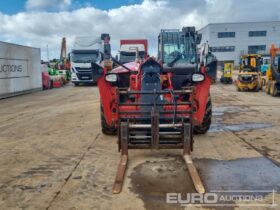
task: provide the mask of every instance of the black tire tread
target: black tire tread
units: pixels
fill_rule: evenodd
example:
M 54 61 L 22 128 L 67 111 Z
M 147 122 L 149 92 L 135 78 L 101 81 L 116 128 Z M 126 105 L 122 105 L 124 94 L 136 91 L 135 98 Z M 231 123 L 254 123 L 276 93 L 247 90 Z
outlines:
M 209 96 L 206 106 L 206 108 L 204 118 L 202 124 L 198 126 L 194 126 L 194 129 L 193 130 L 195 134 L 203 134 L 207 133 L 207 132 L 210 128 L 211 124 L 212 112 L 212 104 L 211 97 Z
M 113 127 L 108 125 L 105 118 L 104 113 L 104 111 L 102 105 L 100 109 L 101 117 L 101 121 L 102 133 L 106 135 L 115 135 L 117 132 L 117 128 Z

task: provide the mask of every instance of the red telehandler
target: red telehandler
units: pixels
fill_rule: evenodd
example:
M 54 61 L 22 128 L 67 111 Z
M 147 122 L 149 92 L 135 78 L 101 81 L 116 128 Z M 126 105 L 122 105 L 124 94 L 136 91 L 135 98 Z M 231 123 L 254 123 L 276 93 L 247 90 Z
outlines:
M 108 134 L 118 133 L 118 147 L 121 154 L 121 158 L 113 189 L 113 193 L 121 193 L 126 168 L 128 161 L 128 149 L 170 149 L 179 148 L 183 149 L 183 156 L 196 189 L 200 193 L 204 193 L 205 190 L 190 155 L 193 149 L 193 133 L 201 134 L 206 133 L 210 126 L 211 122 L 212 108 L 210 94 L 210 87 L 212 80 L 216 78 L 217 66 L 217 62 L 212 54 L 203 49 L 199 60 L 197 46 L 201 41 L 201 35 L 197 33 L 194 27 L 185 27 L 181 30 L 161 30 L 158 37 L 159 49 L 158 54 L 159 56 L 157 60 L 151 57 L 144 60 L 138 60 L 133 63 L 123 64 L 109 72 L 105 67 L 98 81 L 101 103 L 101 121 L 103 133 Z

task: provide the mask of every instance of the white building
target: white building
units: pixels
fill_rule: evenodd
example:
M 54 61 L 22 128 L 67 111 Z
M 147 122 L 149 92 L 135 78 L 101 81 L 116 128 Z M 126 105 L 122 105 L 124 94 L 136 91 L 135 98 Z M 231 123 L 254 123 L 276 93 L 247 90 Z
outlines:
M 234 65 L 239 65 L 240 55 L 245 54 L 252 53 L 267 54 L 272 44 L 275 44 L 276 46 L 280 46 L 280 21 L 272 21 L 270 22 L 253 22 L 231 23 L 217 23 L 209 24 L 203 28 L 198 31 L 202 34 L 202 43 L 208 42 L 213 52 L 216 56 L 220 62 L 234 62 Z

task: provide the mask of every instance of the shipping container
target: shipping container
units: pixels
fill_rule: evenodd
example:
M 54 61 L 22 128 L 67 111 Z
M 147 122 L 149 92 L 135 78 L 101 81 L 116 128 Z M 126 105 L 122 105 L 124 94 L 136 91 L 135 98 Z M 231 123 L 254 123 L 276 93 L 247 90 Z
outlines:
M 41 53 L 39 48 L 28 47 L 4 42 L 0 42 L 0 98 L 3 98 L 23 94 L 31 92 L 42 89 L 42 81 L 41 58 Z

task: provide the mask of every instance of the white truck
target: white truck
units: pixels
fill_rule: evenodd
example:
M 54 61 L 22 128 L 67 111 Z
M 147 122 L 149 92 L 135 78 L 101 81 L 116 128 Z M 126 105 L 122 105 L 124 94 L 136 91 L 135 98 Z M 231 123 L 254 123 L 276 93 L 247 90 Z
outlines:
M 136 55 L 138 52 L 138 57 L 142 59 L 146 58 L 148 55 L 148 40 L 144 39 L 132 39 L 130 40 L 126 39 L 122 39 L 124 40 L 120 40 L 119 60 L 119 62 L 123 64 L 135 61 L 137 55 Z
M 92 67 L 92 63 L 97 63 L 101 62 L 102 58 L 101 52 L 104 50 L 101 37 L 98 37 L 86 36 L 84 37 L 76 37 L 75 39 L 74 46 L 72 50 L 70 55 L 71 65 L 71 81 L 77 86 L 82 83 L 87 84 L 96 84 L 96 79 L 95 75 L 94 70 Z

